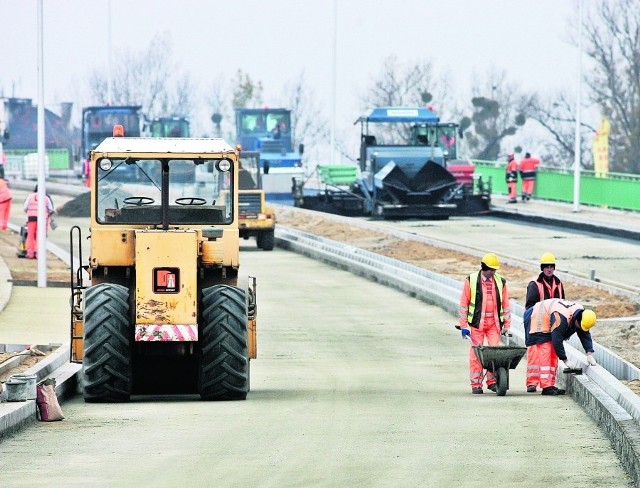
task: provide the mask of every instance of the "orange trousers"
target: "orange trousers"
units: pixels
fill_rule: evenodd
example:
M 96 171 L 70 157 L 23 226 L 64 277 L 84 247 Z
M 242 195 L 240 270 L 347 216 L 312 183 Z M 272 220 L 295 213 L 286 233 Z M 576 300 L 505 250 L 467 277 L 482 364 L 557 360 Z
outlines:
M 26 254 L 26 258 L 35 258 L 37 251 L 37 221 L 28 221 L 27 224 Z
M 551 341 L 527 347 L 527 359 L 526 386 L 539 386 L 543 388 L 555 386 L 556 376 L 558 363 L 558 359 Z
M 27 221 L 27 236 L 25 245 L 26 249 L 26 258 L 35 258 L 37 251 L 37 231 L 38 227 L 37 225 L 37 221 Z M 50 225 L 50 216 L 47 216 L 46 221 L 46 226 L 45 228 L 47 232 Z
M 510 200 L 514 200 L 517 199 L 517 182 L 513 182 L 511 183 L 507 183 L 509 191 L 508 195 Z
M 523 180 L 521 186 L 521 192 L 523 196 L 527 196 L 531 197 L 533 193 L 535 181 L 536 180 L 533 179 L 529 180 Z
M 500 336 L 499 327 L 496 323 L 488 324 L 481 324 L 478 328 L 470 327 L 471 335 L 471 344 L 478 346 L 483 345 L 496 346 L 500 344 Z M 469 364 L 471 388 L 482 388 L 482 384 L 484 375 L 484 370 L 474 351 L 473 347 L 470 347 L 469 356 Z M 487 371 L 486 374 L 486 385 L 490 386 L 496 383 L 494 375 Z
M 11 207 L 11 199 L 0 203 L 0 229 L 5 230 L 7 229 Z

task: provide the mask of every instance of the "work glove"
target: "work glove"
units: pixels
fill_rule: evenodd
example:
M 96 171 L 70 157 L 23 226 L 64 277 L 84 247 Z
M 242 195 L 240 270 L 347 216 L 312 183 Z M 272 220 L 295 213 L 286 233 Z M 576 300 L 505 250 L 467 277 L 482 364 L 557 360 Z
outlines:
M 590 366 L 595 366 L 598 364 L 592 354 L 587 356 L 587 361 Z
M 575 362 L 570 362 L 568 359 L 563 361 L 566 368 L 571 369 L 579 369 L 581 368 L 579 364 Z
M 512 335 L 510 329 L 504 328 L 503 328 L 501 332 L 502 336 L 509 337 Z
M 471 333 L 469 328 L 462 328 L 461 331 L 462 338 L 465 339 L 470 336 Z

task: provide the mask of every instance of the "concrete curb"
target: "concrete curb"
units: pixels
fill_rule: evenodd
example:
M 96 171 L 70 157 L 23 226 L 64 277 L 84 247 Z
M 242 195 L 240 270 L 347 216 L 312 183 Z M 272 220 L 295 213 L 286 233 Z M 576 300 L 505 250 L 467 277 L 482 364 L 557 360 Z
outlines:
M 604 222 L 578 220 L 572 221 L 568 219 L 554 217 L 546 213 L 539 213 L 529 210 L 525 212 L 520 212 L 516 209 L 510 210 L 500 209 L 496 207 L 492 207 L 490 214 L 499 217 L 545 225 L 553 225 L 566 227 L 584 232 L 589 232 L 613 236 L 637 241 L 640 240 L 640 232 L 635 228 L 612 225 Z
M 564 382 L 568 392 L 573 398 L 595 421 L 603 430 L 611 442 L 612 446 L 625 469 L 632 479 L 635 487 L 640 486 L 640 430 L 634 418 L 610 396 L 588 377 L 583 375 L 579 376 L 568 375 Z
M 47 358 L 25 371 L 24 374 L 36 374 L 38 383 L 46 378 L 56 378 L 56 393 L 60 404 L 77 392 L 77 380 L 81 365 L 69 362 L 70 347 L 64 346 L 59 348 Z M 37 421 L 36 414 L 36 400 L 28 400 L 24 402 L 6 402 L 0 403 L 0 440 L 16 432 L 26 426 Z

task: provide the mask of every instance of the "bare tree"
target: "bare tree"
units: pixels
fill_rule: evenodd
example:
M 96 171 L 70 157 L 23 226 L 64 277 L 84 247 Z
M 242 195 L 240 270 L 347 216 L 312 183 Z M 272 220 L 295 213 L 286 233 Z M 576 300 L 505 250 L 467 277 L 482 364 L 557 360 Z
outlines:
M 584 22 L 586 53 L 593 62 L 595 68 L 587 74 L 585 81 L 590 90 L 590 98 L 601 108 L 602 114 L 609 117 L 611 121 L 611 130 L 609 142 L 609 166 L 612 171 L 640 174 L 640 0 L 610 0 L 605 2 L 596 2 L 594 9 L 586 18 Z
M 536 122 L 550 138 L 542 143 L 544 152 L 541 156 L 546 166 L 566 167 L 573 163 L 575 156 L 575 126 L 576 122 L 575 111 L 575 99 L 562 91 L 544 100 L 537 96 L 532 97 L 527 109 L 527 114 L 529 119 Z M 593 166 L 590 146 L 586 144 L 581 144 L 581 158 L 582 166 L 588 168 Z M 581 139 L 587 141 L 589 135 L 595 132 L 594 127 L 586 122 L 581 121 Z
M 301 72 L 298 77 L 286 83 L 284 90 L 284 106 L 291 110 L 291 121 L 293 140 L 299 143 L 303 143 L 307 145 L 315 145 L 326 141 L 329 138 L 326 119 L 323 117 L 321 108 L 317 104 L 313 93 L 306 81 L 304 72 Z
M 446 88 L 451 85 L 446 74 L 436 76 L 434 68 L 430 61 L 412 62 L 401 64 L 396 56 L 392 55 L 385 59 L 380 73 L 373 81 L 369 89 L 365 90 L 360 98 L 363 112 L 378 107 L 390 107 L 411 106 L 430 107 L 438 114 L 442 121 L 458 111 L 454 108 L 453 93 Z M 389 141 L 398 140 L 407 140 L 409 133 L 409 124 L 393 124 L 383 128 Z
M 124 51 L 116 53 L 112 78 L 112 105 L 142 105 L 144 113 L 150 118 L 171 115 L 190 115 L 192 108 L 192 96 L 194 89 L 188 76 L 181 73 L 177 64 L 172 61 L 172 47 L 170 34 L 156 34 L 146 50 L 138 53 Z M 89 86 L 93 98 L 98 105 L 105 105 L 110 102 L 107 98 L 108 88 L 105 72 L 96 70 L 90 75 Z
M 516 85 L 507 81 L 505 73 L 490 69 L 484 84 L 475 84 L 472 93 L 472 114 L 462 119 L 460 129 L 464 136 L 466 143 L 466 148 L 470 156 L 476 159 L 487 160 L 497 160 L 503 151 L 502 146 L 504 139 L 515 134 L 526 123 L 526 109 L 532 99 L 522 94 Z M 480 77 L 474 76 L 474 80 Z
M 364 110 L 384 106 L 425 106 L 431 103 L 437 104 L 440 112 L 451 111 L 452 99 L 450 91 L 446 89 L 448 82 L 446 75 L 436 76 L 433 65 L 429 61 L 401 64 L 396 55 L 391 55 L 384 60 L 382 69 L 378 77 L 374 79 L 371 87 L 363 93 L 361 100 Z
M 233 84 L 233 91 L 232 104 L 234 109 L 239 108 L 256 108 L 263 104 L 262 93 L 263 95 L 263 87 L 261 81 L 254 82 L 248 74 L 239 69 L 236 74 L 236 78 Z
M 229 102 L 232 97 L 227 95 L 227 86 L 225 78 L 221 76 L 212 83 L 208 91 L 207 101 L 210 108 L 210 119 L 213 124 L 214 130 L 215 137 L 222 137 L 226 140 L 235 140 L 235 116 L 233 108 Z
M 635 173 L 640 172 L 640 0 L 612 0 L 594 3 L 583 23 L 585 51 L 590 61 L 589 69 L 584 71 L 584 82 L 588 88 L 582 109 L 595 106 L 601 115 L 611 119 L 611 131 L 609 143 L 609 166 L 612 171 Z M 539 124 L 551 137 L 545 146 L 546 151 L 545 164 L 565 165 L 574 159 L 575 147 L 575 100 L 563 93 L 559 93 L 545 100 L 536 97 L 528 109 L 528 116 Z M 593 167 L 591 145 L 581 144 L 581 160 L 584 167 Z M 594 125 L 583 121 L 584 115 L 581 119 L 581 140 L 587 143 L 595 132 Z M 574 35 L 577 35 L 577 25 L 573 25 Z

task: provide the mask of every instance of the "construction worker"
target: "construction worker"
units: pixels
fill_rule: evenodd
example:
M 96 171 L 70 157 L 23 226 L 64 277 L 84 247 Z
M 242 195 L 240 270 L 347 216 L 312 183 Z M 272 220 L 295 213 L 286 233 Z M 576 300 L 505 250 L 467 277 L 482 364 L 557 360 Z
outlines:
M 471 274 L 465 279 L 459 307 L 459 326 L 463 338 L 469 338 L 472 346 L 486 345 L 495 346 L 500 345 L 500 334 L 507 335 L 511 325 L 511 316 L 508 292 L 505 280 L 496 272 L 499 268 L 499 260 L 495 253 L 488 253 L 481 259 L 481 270 Z M 483 368 L 475 353 L 474 349 L 470 346 L 469 357 L 470 381 L 473 394 L 483 394 L 482 386 L 484 374 Z M 496 392 L 496 380 L 492 373 L 486 372 L 486 383 L 489 390 Z
M 527 288 L 525 307 L 527 309 L 531 307 L 536 303 L 542 300 L 552 298 L 565 298 L 565 294 L 562 282 L 555 274 L 556 262 L 556 258 L 552 253 L 546 252 L 540 257 L 540 265 L 541 273 L 535 278 L 530 281 Z
M 508 196 L 509 196 L 507 203 L 517 203 L 517 191 L 518 169 L 518 164 L 514 157 L 514 153 L 508 153 L 508 162 L 506 168 L 506 181 L 508 188 L 509 192 Z
M 8 223 L 11 209 L 12 195 L 8 183 L 3 176 L 0 179 L 0 229 L 5 231 L 8 227 Z
M 25 200 L 24 205 L 24 210 L 27 215 L 27 228 L 26 251 L 26 257 L 29 259 L 35 259 L 37 256 L 37 234 L 38 198 L 38 186 L 36 185 L 33 193 L 29 194 Z M 47 214 L 47 220 L 46 224 L 48 228 L 50 217 L 55 211 L 54 205 L 49 195 L 46 195 L 45 202 L 45 210 Z
M 533 193 L 536 176 L 537 166 L 541 163 L 537 158 L 532 158 L 529 152 L 527 152 L 524 159 L 521 160 L 519 166 L 522 183 L 521 184 L 521 195 L 522 201 L 530 200 Z
M 594 351 L 591 335 L 589 331 L 596 323 L 596 314 L 577 303 L 562 299 L 554 298 L 541 301 L 525 311 L 523 318 L 525 332 L 527 339 L 525 343 L 534 363 L 541 365 L 539 382 L 542 388 L 542 395 L 565 395 L 565 390 L 557 388 L 555 384 L 558 363 L 559 359 L 569 366 L 563 343 L 576 332 L 587 355 L 587 361 L 590 366 L 598 365 L 592 355 Z
M 529 309 L 537 303 L 542 300 L 553 298 L 565 299 L 565 294 L 563 285 L 561 281 L 555 274 L 556 260 L 553 254 L 548 252 L 543 254 L 540 260 L 540 265 L 541 273 L 528 284 L 525 304 L 525 308 Z M 528 348 L 527 359 L 527 369 L 526 380 L 527 392 L 532 393 L 537 392 L 536 388 L 540 383 L 540 371 L 541 365 L 534 361 L 535 356 L 532 352 L 530 355 Z M 526 330 L 525 331 L 525 342 L 527 341 Z

